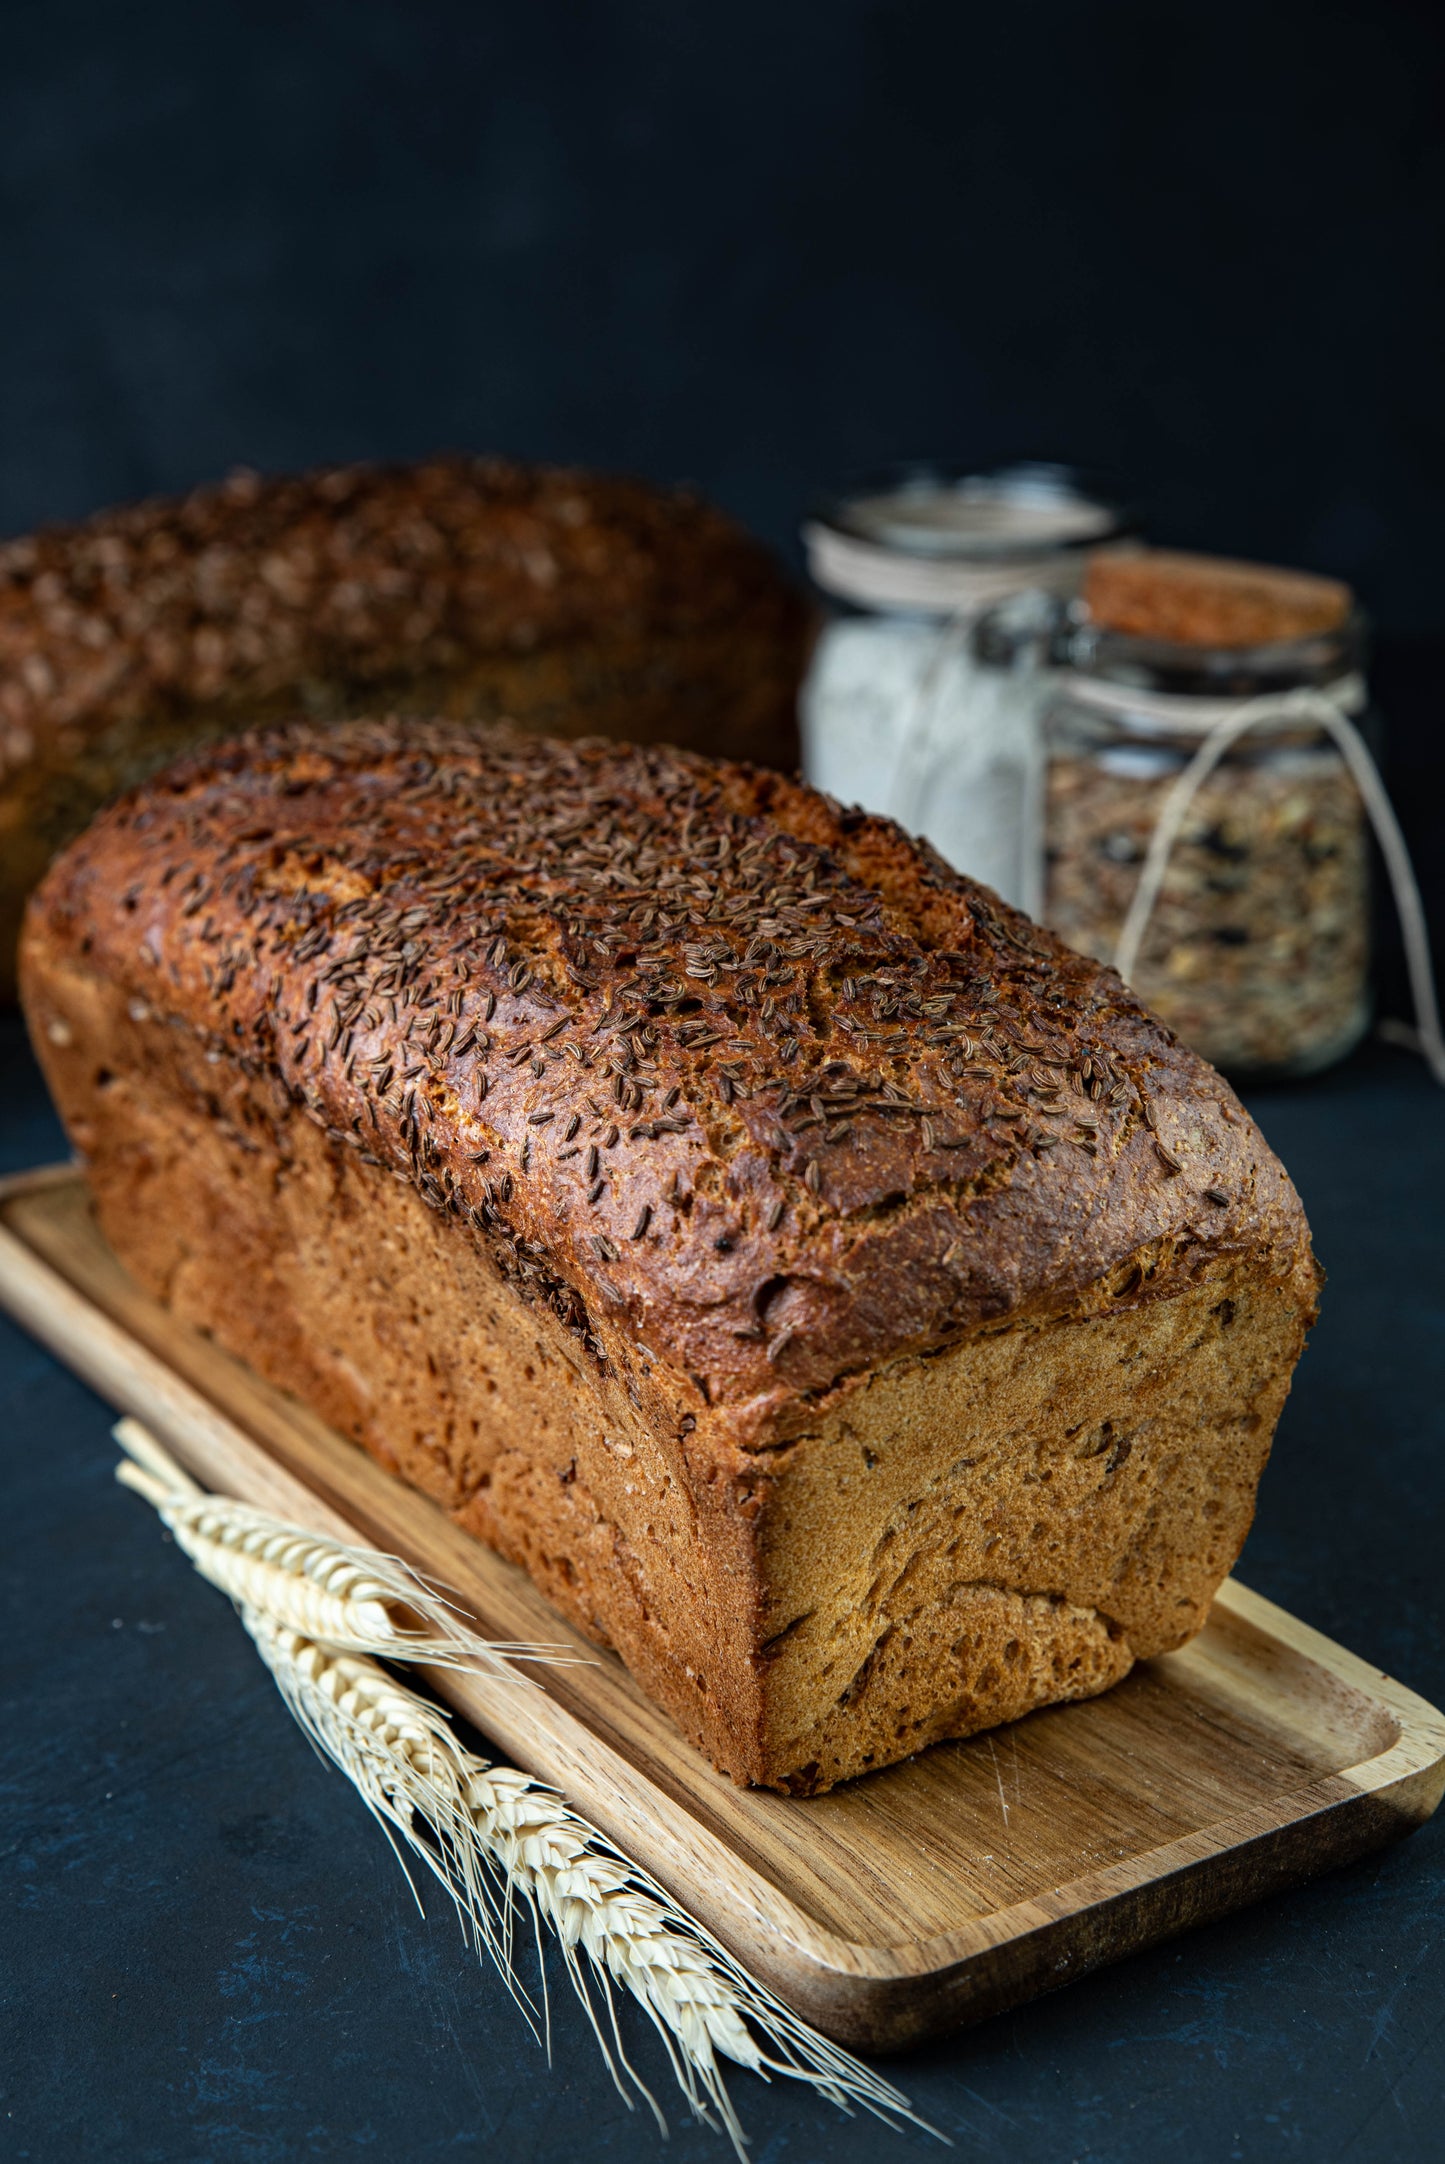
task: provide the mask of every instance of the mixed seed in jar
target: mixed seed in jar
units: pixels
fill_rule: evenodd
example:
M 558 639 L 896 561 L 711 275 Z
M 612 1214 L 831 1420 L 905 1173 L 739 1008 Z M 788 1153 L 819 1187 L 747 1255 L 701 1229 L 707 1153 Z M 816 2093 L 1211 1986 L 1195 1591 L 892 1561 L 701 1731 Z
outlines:
M 1086 579 L 1079 616 L 1044 719 L 1047 756 L 1044 817 L 1047 920 L 1072 946 L 1113 960 L 1156 827 L 1178 778 L 1215 726 L 1251 703 L 1257 717 L 1202 782 L 1182 819 L 1130 976 L 1139 998 L 1213 1063 L 1238 1074 L 1304 1073 L 1331 1063 L 1356 1042 L 1368 1018 L 1369 851 L 1363 807 L 1343 757 L 1325 728 L 1292 710 L 1288 694 L 1306 689 L 1341 712 L 1357 711 L 1364 697 L 1356 667 L 1360 632 L 1348 590 L 1332 581 L 1157 552 L 1096 560 Z

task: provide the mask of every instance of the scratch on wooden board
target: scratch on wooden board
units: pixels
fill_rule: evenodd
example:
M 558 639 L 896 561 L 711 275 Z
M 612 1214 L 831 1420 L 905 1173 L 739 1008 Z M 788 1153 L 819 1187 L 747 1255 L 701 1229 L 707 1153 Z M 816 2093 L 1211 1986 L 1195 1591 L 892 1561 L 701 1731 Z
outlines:
M 1009 1822 L 1009 1808 L 993 1738 L 987 1738 L 994 1770 L 1005 1829 Z

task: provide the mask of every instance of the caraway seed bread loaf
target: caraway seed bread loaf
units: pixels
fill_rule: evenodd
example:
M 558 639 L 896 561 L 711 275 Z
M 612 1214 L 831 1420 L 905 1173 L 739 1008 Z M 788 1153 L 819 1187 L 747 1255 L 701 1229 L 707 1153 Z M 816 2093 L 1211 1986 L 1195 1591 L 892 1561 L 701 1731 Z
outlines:
M 1297 1195 L 1230 1087 L 1137 1006 L 1114 973 L 1070 951 L 891 826 L 771 773 L 674 751 L 390 721 L 286 728 L 193 758 L 113 805 L 56 864 L 31 905 L 22 962 L 31 1029 L 112 1244 L 141 1282 L 523 1566 L 737 1780 L 804 1794 L 1050 1702 L 1094 1693 L 1197 1631 L 1244 1538 L 1275 1423 L 1315 1305 L 1318 1277 Z

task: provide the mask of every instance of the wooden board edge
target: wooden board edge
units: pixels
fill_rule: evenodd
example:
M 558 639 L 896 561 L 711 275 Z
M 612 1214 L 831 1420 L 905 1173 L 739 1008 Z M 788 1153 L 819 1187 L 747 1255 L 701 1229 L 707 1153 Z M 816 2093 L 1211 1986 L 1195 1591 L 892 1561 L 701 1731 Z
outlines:
M 1257 1832 L 1251 1840 L 1219 1853 L 1191 1857 L 1159 1869 L 1169 1850 L 1154 1851 L 1152 1874 L 1110 1891 L 1098 1887 L 1084 1907 L 1062 1906 L 1057 1914 L 1000 1911 L 1015 1928 L 991 1947 L 986 1962 L 975 1952 L 905 1979 L 869 1979 L 849 1992 L 800 2003 L 800 2010 L 838 2041 L 873 2053 L 901 2051 L 1033 2000 L 1112 1963 L 1222 1917 L 1388 1846 L 1407 1829 L 1389 1803 L 1339 1782 L 1340 1793 L 1322 1797 L 1312 1814 Z
M 1381 1793 L 1415 1786 L 1423 1799 L 1433 1789 L 1433 1799 L 1420 1817 L 1430 1817 L 1445 1792 L 1445 1713 L 1424 1697 L 1277 1604 L 1230 1577 L 1217 1593 L 1215 1602 L 1332 1674 L 1342 1683 L 1385 1707 L 1398 1724 L 1398 1738 L 1381 1753 L 1343 1769 L 1341 1774 L 1363 1793 Z
M 23 1169 L 18 1172 L 0 1175 L 0 1208 L 13 1199 L 55 1186 L 84 1181 L 84 1167 L 77 1159 Z

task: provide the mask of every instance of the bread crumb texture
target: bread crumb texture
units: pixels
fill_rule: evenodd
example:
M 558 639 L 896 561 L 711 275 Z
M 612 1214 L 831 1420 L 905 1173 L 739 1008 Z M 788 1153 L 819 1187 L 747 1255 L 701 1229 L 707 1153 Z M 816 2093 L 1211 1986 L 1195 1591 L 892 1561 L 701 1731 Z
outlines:
M 57 863 L 30 908 L 22 965 L 32 1031 L 115 1248 L 143 1283 L 517 1560 L 736 1778 L 803 1794 L 1051 1701 L 1095 1692 L 1197 1630 L 1247 1531 L 1258 1481 L 1319 1280 L 1295 1191 L 1226 1083 L 1139 1008 L 1113 973 L 1066 948 L 891 826 L 770 773 L 672 751 L 397 720 L 286 728 L 196 757 L 114 805 Z

